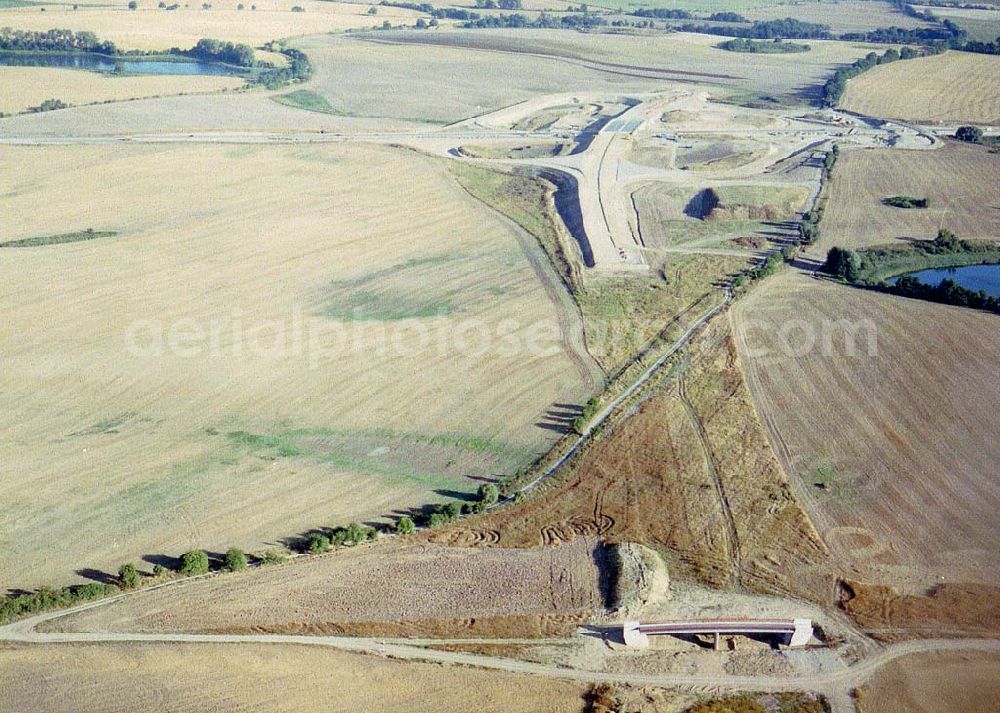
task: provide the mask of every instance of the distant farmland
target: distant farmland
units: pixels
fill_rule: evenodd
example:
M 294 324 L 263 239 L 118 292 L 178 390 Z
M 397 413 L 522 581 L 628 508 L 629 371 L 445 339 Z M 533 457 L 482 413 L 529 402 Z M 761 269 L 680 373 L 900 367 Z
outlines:
M 830 183 L 829 201 L 821 225 L 822 240 L 808 251 L 819 260 L 830 246 L 863 247 L 894 242 L 900 239 L 933 239 L 939 228 L 946 227 L 963 238 L 1000 238 L 1000 215 L 996 209 L 996 178 L 1000 169 L 1000 155 L 992 153 L 985 147 L 950 142 L 944 148 L 930 151 L 913 151 L 886 149 L 844 151 L 834 170 L 834 178 Z M 897 194 L 930 199 L 929 208 L 907 210 L 884 205 L 883 199 Z
M 846 109 L 875 117 L 896 118 L 920 122 L 968 122 L 1000 125 L 1000 87 L 993 79 L 1000 74 L 1000 60 L 998 56 L 949 51 L 942 55 L 892 63 L 874 68 L 849 81 L 841 106 Z

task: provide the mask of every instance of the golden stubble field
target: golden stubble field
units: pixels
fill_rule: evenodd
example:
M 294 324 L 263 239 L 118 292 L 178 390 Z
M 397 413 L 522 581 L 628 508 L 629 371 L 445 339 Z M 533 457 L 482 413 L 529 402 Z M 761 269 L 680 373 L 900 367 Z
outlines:
M 117 235 L 72 243 L 2 250 L 3 374 L 0 580 L 4 587 L 33 586 L 69 579 L 76 568 L 116 569 L 121 562 L 150 554 L 178 554 L 191 547 L 251 549 L 310 527 L 372 517 L 478 487 L 478 480 L 508 473 L 546 448 L 557 434 L 539 426 L 554 403 L 582 403 L 595 388 L 594 369 L 581 350 L 575 316 L 551 296 L 557 280 L 530 240 L 460 189 L 442 162 L 403 150 L 373 147 L 79 146 L 5 150 L 0 172 L 11 177 L 0 200 L 6 240 L 57 235 L 86 230 L 117 231 Z
M 0 708 L 12 711 L 53 713 L 86 710 L 196 710 L 213 712 L 262 710 L 275 711 L 373 711 L 428 710 L 439 708 L 466 713 L 503 710 L 518 713 L 578 713 L 584 709 L 585 685 L 536 676 L 396 660 L 341 652 L 322 647 L 260 644 L 89 644 L 0 645 L 0 668 L 4 673 L 4 685 L 0 692 Z
M 829 198 L 821 225 L 821 240 L 805 252 L 810 256 L 822 260 L 831 246 L 858 248 L 897 242 L 901 239 L 933 239 L 939 228 L 945 227 L 961 237 L 1000 239 L 1000 215 L 996 208 L 996 178 L 1000 169 L 1000 155 L 991 153 L 984 147 L 949 141 L 944 147 L 936 150 L 913 151 L 890 149 L 844 150 L 834 169 L 833 178 L 829 185 Z M 883 205 L 882 200 L 895 194 L 931 199 L 928 209 L 902 209 Z
M 604 604 L 599 586 L 603 548 L 591 537 L 557 547 L 522 549 L 448 547 L 424 543 L 421 534 L 400 540 L 388 540 L 230 576 L 222 576 L 151 591 L 56 621 L 50 626 L 59 631 L 262 633 L 315 634 L 385 634 L 384 627 L 399 627 L 396 634 L 456 637 L 492 635 L 511 638 L 600 612 Z M 506 622 L 495 631 L 482 631 L 491 619 Z
M 0 112 L 7 114 L 24 112 L 48 99 L 58 99 L 71 105 L 127 100 L 168 95 L 209 93 L 235 89 L 246 84 L 243 80 L 232 77 L 204 76 L 129 76 L 115 77 L 91 72 L 68 69 L 24 67 L 0 67 Z
M 995 356 L 1000 348 L 1000 332 L 996 315 L 884 295 L 818 281 L 794 272 L 771 279 L 734 308 L 737 341 L 757 410 L 769 430 L 771 443 L 845 576 L 920 589 L 941 580 L 995 583 L 998 569 L 996 513 L 1000 500 L 995 468 L 1000 456 Z
M 874 68 L 851 80 L 840 104 L 845 109 L 876 117 L 895 118 L 928 123 L 972 122 L 983 124 L 1000 124 L 1000 90 L 994 78 L 1000 73 L 1000 57 L 988 55 L 949 51 L 942 55 L 897 62 Z

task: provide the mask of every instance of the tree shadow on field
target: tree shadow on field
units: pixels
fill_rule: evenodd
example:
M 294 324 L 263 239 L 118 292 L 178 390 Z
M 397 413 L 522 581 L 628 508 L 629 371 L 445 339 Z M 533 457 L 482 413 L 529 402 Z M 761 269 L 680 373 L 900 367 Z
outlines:
M 474 502 L 478 500 L 478 497 L 474 494 L 466 492 L 446 489 L 435 489 L 433 492 L 438 495 L 448 498 L 468 502 Z
M 178 557 L 161 554 L 150 554 L 142 556 L 141 560 L 154 566 L 159 565 L 168 570 L 175 570 L 179 569 L 182 560 Z
M 546 411 L 541 421 L 535 423 L 536 427 L 561 433 L 568 433 L 571 429 L 574 420 L 583 414 L 583 408 L 581 405 L 556 403 Z
M 104 584 L 117 584 L 119 579 L 115 576 L 97 569 L 87 568 L 83 568 L 81 569 L 75 570 L 75 574 L 82 577 Z
M 814 272 L 820 268 L 824 263 L 818 260 L 806 258 L 800 256 L 789 262 L 789 265 L 795 269 L 810 272 Z

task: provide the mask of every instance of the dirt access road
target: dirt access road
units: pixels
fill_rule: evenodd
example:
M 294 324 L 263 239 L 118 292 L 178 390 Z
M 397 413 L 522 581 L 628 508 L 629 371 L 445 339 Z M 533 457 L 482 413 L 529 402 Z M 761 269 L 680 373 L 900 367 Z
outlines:
M 61 643 L 115 643 L 130 642 L 163 643 L 299 644 L 330 647 L 350 652 L 379 655 L 404 660 L 467 666 L 591 683 L 613 683 L 638 686 L 679 687 L 731 691 L 818 691 L 830 698 L 834 711 L 854 711 L 850 692 L 892 661 L 911 654 L 938 651 L 965 651 L 1000 652 L 1000 639 L 933 639 L 909 641 L 887 646 L 853 664 L 829 672 L 804 674 L 800 676 L 758 676 L 613 673 L 557 666 L 499 657 L 422 648 L 426 644 L 440 644 L 441 640 L 356 638 L 335 636 L 172 634 L 90 633 L 43 633 L 36 630 L 37 625 L 68 615 L 103 606 L 138 592 L 132 592 L 65 610 L 43 614 L 0 627 L 0 641 L 34 644 Z M 481 643 L 511 643 L 506 640 L 482 640 Z M 176 586 L 188 579 L 157 586 Z

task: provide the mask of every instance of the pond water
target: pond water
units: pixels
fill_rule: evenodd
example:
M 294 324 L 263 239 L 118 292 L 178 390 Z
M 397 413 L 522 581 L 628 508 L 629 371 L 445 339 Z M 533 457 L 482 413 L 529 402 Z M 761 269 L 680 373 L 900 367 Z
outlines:
M 67 68 L 103 72 L 114 72 L 118 66 L 124 73 L 155 75 L 213 75 L 240 76 L 246 74 L 246 69 L 229 65 L 192 60 L 170 61 L 136 58 L 120 58 L 92 53 L 24 52 L 0 51 L 0 65 Z
M 930 269 L 906 274 L 927 285 L 936 286 L 944 280 L 949 279 L 955 281 L 958 285 L 974 292 L 981 290 L 994 297 L 1000 297 L 1000 265 L 994 264 L 987 265 L 975 265 L 951 268 L 944 268 Z M 899 277 L 897 277 L 889 281 L 892 285 Z

